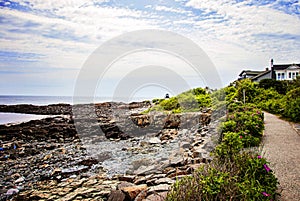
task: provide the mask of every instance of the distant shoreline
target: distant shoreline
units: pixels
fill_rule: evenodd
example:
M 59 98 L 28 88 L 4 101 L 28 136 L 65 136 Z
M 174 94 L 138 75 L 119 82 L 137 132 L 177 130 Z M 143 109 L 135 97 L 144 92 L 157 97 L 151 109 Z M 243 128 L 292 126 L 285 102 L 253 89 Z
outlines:
M 71 104 L 69 105 L 78 104 L 91 104 L 95 103 L 114 102 L 122 102 L 126 103 L 135 102 L 141 102 L 145 100 L 151 100 L 154 98 L 150 97 L 134 97 L 134 100 L 131 100 L 127 97 L 83 97 L 65 96 L 37 96 L 17 95 L 0 95 L 0 105 L 22 105 L 24 104 L 40 106 L 45 106 L 55 104 Z

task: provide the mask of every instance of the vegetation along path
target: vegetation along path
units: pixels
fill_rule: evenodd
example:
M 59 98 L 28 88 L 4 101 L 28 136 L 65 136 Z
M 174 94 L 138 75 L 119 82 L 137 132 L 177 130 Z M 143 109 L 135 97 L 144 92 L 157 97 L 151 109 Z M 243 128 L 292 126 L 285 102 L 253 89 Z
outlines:
M 280 119 L 276 116 L 265 112 L 265 128 L 263 144 L 264 144 L 263 150 L 266 158 L 270 161 L 270 166 L 274 171 L 276 176 L 280 182 L 281 196 L 280 200 L 286 201 L 290 201 L 294 200 L 296 201 L 300 200 L 300 135 L 295 131 L 290 123 L 286 121 Z

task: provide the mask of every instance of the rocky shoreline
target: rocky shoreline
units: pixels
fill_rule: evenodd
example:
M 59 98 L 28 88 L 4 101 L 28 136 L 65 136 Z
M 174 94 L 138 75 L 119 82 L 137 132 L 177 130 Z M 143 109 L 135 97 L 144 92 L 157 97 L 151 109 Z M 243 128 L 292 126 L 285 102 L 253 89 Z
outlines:
M 17 106 L 0 106 L 0 112 L 14 112 L 36 114 L 59 115 L 66 115 L 37 120 L 14 125 L 0 125 L 0 169 L 2 173 L 0 177 L 0 200 L 6 200 L 10 197 L 14 200 L 146 200 L 163 200 L 171 184 L 181 177 L 191 174 L 198 166 L 211 160 L 209 154 L 213 149 L 218 139 L 217 127 L 220 120 L 212 118 L 210 112 L 202 112 L 179 114 L 165 114 L 161 113 L 139 114 L 152 105 L 147 101 L 127 104 L 121 103 L 104 103 L 92 105 L 80 105 L 77 109 L 80 113 L 73 114 L 71 105 L 63 104 L 44 106 L 21 105 Z M 87 113 L 92 107 L 94 114 Z

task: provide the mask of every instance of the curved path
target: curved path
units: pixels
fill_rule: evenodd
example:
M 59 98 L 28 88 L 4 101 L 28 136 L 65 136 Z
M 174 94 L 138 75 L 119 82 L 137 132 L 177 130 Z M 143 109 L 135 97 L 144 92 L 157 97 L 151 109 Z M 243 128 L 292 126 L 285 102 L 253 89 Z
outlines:
M 276 116 L 265 112 L 265 127 L 263 143 L 264 145 L 263 149 L 264 155 L 270 163 L 270 168 L 274 170 L 275 174 L 278 179 L 280 183 L 281 196 L 280 200 L 287 201 L 300 201 L 300 135 L 295 131 L 290 123 L 286 121 L 280 119 Z

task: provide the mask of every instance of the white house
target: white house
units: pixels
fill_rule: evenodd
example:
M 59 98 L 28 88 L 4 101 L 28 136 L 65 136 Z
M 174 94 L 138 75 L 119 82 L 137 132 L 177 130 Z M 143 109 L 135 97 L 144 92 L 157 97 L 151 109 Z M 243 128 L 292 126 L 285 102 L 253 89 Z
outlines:
M 273 70 L 274 72 L 272 78 L 278 80 L 292 80 L 296 78 L 300 73 L 300 64 L 284 64 L 280 65 L 273 65 Z
M 273 59 L 271 59 L 271 66 L 270 71 L 268 67 L 263 71 L 261 71 L 243 70 L 239 75 L 239 79 L 243 79 L 248 78 L 255 82 L 258 82 L 263 79 L 267 79 L 284 80 L 292 80 L 296 78 L 296 77 L 300 75 L 300 64 L 278 64 L 274 65 L 273 63 Z

